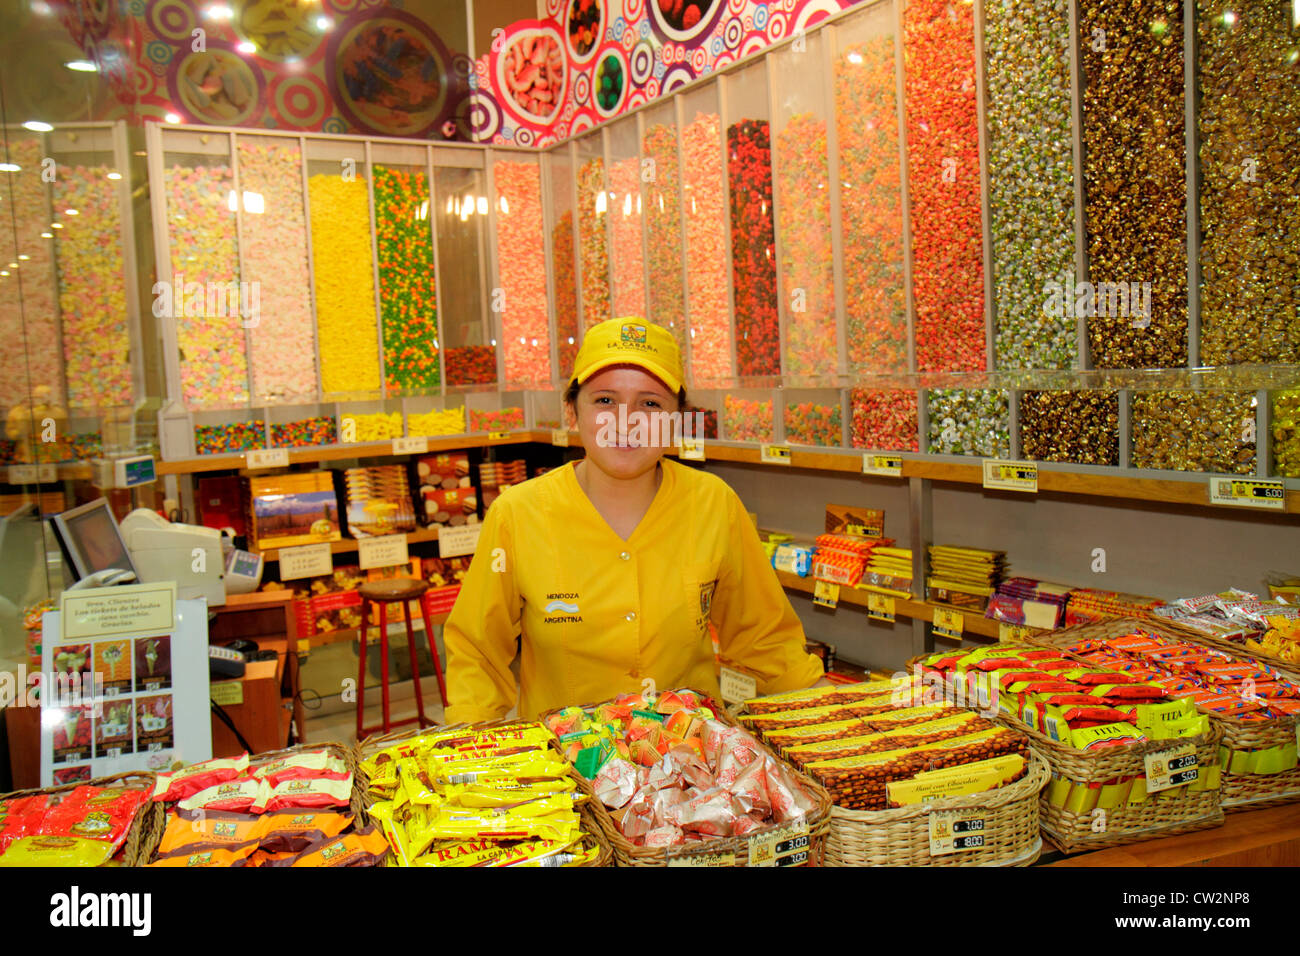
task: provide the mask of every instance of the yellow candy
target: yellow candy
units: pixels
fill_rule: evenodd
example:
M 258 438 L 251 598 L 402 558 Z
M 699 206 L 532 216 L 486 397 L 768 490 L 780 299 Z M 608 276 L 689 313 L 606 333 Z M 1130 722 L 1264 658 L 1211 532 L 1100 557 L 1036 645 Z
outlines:
M 465 410 L 463 406 L 443 411 L 433 411 L 422 414 L 408 414 L 408 431 L 411 436 L 435 436 L 464 433 L 466 426 Z

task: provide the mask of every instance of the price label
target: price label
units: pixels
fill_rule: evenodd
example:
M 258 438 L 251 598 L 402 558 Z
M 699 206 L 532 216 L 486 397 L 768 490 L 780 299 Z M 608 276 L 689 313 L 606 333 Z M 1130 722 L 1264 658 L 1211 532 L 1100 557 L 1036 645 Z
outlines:
M 751 835 L 749 839 L 749 867 L 795 866 L 807 864 L 810 840 L 806 820 Z
M 12 465 L 8 467 L 7 482 L 12 485 L 36 484 L 38 480 L 38 469 L 36 465 Z
M 407 537 L 404 533 L 358 539 L 359 565 L 362 570 L 406 565 L 409 561 Z
M 107 749 L 106 754 L 107 758 L 116 758 L 121 756 L 122 752 L 121 747 L 113 747 Z
M 725 666 L 720 669 L 720 690 L 724 701 L 728 703 L 739 703 L 755 698 L 757 694 L 756 679 L 752 676 Z
M 492 441 L 504 440 L 510 438 L 510 433 L 507 431 L 496 431 L 488 433 L 488 439 Z
M 148 743 L 148 752 L 159 752 L 164 748 L 161 742 Z
M 874 592 L 867 592 L 868 618 L 888 623 L 895 623 L 896 617 L 895 596 L 881 594 Z
M 333 574 L 332 550 L 328 542 L 279 549 L 280 580 L 285 581 Z
M 1033 462 L 983 459 L 983 488 L 993 490 L 1001 490 L 1034 493 L 1038 492 L 1038 471 L 1037 464 Z
M 462 526 L 442 527 L 438 529 L 439 553 L 442 558 L 458 556 L 475 553 L 483 525 L 475 524 Z
M 964 618 L 960 611 L 941 608 L 935 608 L 932 617 L 933 630 L 935 635 L 958 640 L 962 639 L 964 624 Z
M 698 853 L 687 855 L 673 855 L 673 849 L 669 849 L 666 864 L 671 867 L 716 868 L 736 866 L 735 853 L 731 851 L 708 853 Z
M 816 579 L 814 583 L 814 589 L 813 604 L 834 610 L 837 606 L 840 590 L 840 584 L 822 579 Z
M 902 467 L 902 460 L 901 455 L 887 455 L 868 453 L 863 453 L 862 474 L 886 477 L 901 477 Z
M 987 847 L 988 834 L 983 810 L 969 808 L 943 811 L 931 811 L 929 815 L 930 856 L 938 856 L 961 852 L 970 852 Z
M 279 449 L 267 449 L 251 450 L 246 453 L 246 467 L 250 470 L 255 470 L 288 467 L 289 463 L 288 449 Z
M 302 638 L 297 640 L 297 651 L 300 655 L 309 653 L 311 649 L 311 640 L 306 638 Z
M 999 640 L 1003 642 L 1020 643 L 1024 643 L 1029 639 L 1032 634 L 1032 629 L 1023 625 L 1018 625 L 1003 623 L 999 623 Z
M 212 683 L 210 687 L 210 696 L 211 700 L 222 706 L 242 705 L 244 699 L 243 690 L 243 680 L 231 680 Z
M 1210 478 L 1210 504 L 1258 508 L 1285 511 L 1285 490 L 1282 480 Z
M 1199 775 L 1198 759 L 1194 745 L 1186 744 L 1178 747 L 1146 754 L 1144 758 L 1148 794 L 1179 786 L 1195 781 Z
M 791 465 L 791 450 L 788 446 L 764 444 L 760 446 L 760 459 L 763 463 L 783 465 Z
M 120 696 L 123 692 L 121 688 L 115 687 L 104 688 L 104 697 L 115 697 Z
M 551 445 L 559 447 L 568 447 L 570 443 L 570 437 L 568 429 L 562 428 L 556 428 L 551 430 Z
M 705 461 L 704 445 L 702 440 L 682 440 L 679 445 L 679 457 L 683 460 L 688 460 Z
M 428 452 L 428 438 L 423 436 L 396 438 L 392 439 L 392 455 L 424 454 Z

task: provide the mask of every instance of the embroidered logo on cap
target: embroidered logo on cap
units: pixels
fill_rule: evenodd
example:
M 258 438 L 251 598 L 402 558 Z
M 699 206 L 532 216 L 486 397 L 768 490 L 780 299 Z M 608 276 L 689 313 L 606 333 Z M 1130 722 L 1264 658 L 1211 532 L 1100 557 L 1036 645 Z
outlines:
M 621 328 L 620 336 L 622 341 L 625 345 L 644 345 L 647 341 L 647 333 L 646 326 L 634 324 L 624 324 Z

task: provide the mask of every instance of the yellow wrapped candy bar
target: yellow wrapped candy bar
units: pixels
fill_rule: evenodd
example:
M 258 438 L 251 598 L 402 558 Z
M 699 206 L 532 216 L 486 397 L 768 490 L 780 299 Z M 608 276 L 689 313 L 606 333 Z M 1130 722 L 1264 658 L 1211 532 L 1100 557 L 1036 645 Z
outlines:
M 424 867 L 499 867 L 529 865 L 570 865 L 570 860 L 585 856 L 586 852 L 572 842 L 538 839 L 509 843 L 499 843 L 488 840 L 434 843 L 426 853 L 414 861 L 412 865 Z M 553 862 L 559 858 L 564 862 Z
M 112 842 L 72 837 L 39 835 L 20 838 L 14 841 L 0 857 L 0 867 L 96 867 L 105 864 L 113 854 L 114 848 Z
M 555 752 L 548 750 L 537 750 L 511 754 L 471 757 L 461 754 L 461 759 L 430 764 L 427 770 L 435 783 L 478 783 L 480 777 L 492 774 L 508 774 L 516 779 L 522 777 L 551 777 L 568 775 L 567 766 Z
M 494 787 L 477 784 L 450 784 L 441 792 L 446 804 L 471 808 L 506 807 L 541 799 L 560 793 L 570 793 L 577 788 L 572 778 L 543 781 L 536 785 L 525 785 L 509 787 Z M 584 798 L 578 797 L 574 802 L 580 802 Z

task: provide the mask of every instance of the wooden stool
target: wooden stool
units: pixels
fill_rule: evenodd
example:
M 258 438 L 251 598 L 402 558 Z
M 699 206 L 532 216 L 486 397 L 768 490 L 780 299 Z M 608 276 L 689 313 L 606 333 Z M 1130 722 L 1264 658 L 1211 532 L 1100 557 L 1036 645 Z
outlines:
M 359 654 L 359 683 L 357 701 L 357 740 L 362 740 L 369 733 L 380 728 L 365 728 L 363 724 L 365 697 L 367 641 L 373 606 L 380 611 L 383 732 L 388 734 L 392 727 L 417 722 L 421 728 L 435 723 L 425 715 L 409 601 L 419 601 L 436 676 L 444 704 L 446 700 L 444 677 L 429 616 L 422 596 L 428 589 L 427 582 L 407 578 L 364 583 L 358 590 L 362 600 L 361 610 L 362 624 Z M 390 718 L 388 636 L 387 606 L 396 602 L 403 604 L 418 716 L 394 722 Z

